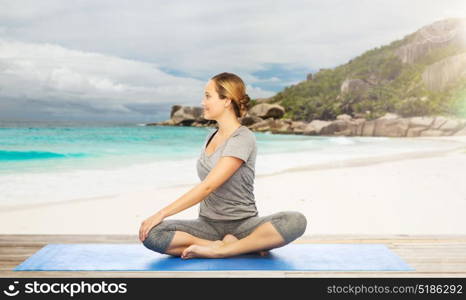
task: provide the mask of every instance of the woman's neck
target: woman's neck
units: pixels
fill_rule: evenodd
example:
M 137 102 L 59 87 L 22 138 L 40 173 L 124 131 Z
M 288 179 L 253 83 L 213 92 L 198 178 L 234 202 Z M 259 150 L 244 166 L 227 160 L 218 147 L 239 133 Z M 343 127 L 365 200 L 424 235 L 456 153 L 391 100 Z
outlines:
M 218 125 L 218 134 L 219 134 L 223 137 L 227 137 L 231 135 L 235 130 L 241 126 L 241 123 L 236 120 L 226 120 L 222 121 L 217 121 Z

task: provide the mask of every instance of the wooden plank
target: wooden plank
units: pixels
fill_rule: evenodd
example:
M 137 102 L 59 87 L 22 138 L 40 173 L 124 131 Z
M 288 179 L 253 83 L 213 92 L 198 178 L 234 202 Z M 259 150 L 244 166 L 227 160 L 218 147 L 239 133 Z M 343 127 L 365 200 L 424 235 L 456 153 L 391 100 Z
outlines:
M 406 242 L 412 241 L 416 242 L 445 240 L 453 241 L 453 240 L 466 242 L 466 235 L 422 235 L 418 236 L 404 235 L 308 235 L 300 237 L 297 241 L 317 241 L 336 240 L 340 241 L 347 240 L 390 240 L 394 241 L 399 240 Z M 41 240 L 48 240 L 52 239 L 57 240 L 68 240 L 73 241 L 85 239 L 86 240 L 95 240 L 99 241 L 108 239 L 112 240 L 129 241 L 138 241 L 137 235 L 117 235 L 113 234 L 107 235 L 86 235 L 74 234 L 68 235 L 46 234 L 4 234 L 0 236 L 0 241 L 7 241 L 30 240 L 34 241 Z
M 50 243 L 125 243 L 141 243 L 137 240 L 135 241 L 130 240 L 110 239 L 111 238 L 103 239 L 91 239 L 87 238 L 77 239 L 64 239 L 56 238 L 44 239 L 38 240 L 21 240 L 21 239 L 10 241 L 0 241 L 0 248 L 11 247 L 36 247 L 34 248 L 42 247 Z M 350 243 L 356 243 L 385 244 L 391 248 L 406 247 L 408 243 L 401 243 L 396 241 L 374 240 L 339 240 L 333 241 L 328 240 L 324 241 L 311 241 L 307 242 L 303 241 L 295 241 L 292 243 L 301 244 L 305 243 L 322 244 L 337 243 L 341 244 Z M 457 241 L 453 241 L 439 245 L 433 244 L 431 240 L 429 243 L 426 242 L 425 247 L 437 248 L 448 247 L 453 248 L 464 249 L 465 244 L 458 243 Z M 417 246 L 418 250 L 423 248 L 418 243 L 411 242 L 413 246 Z
M 365 271 L 354 272 L 334 271 L 311 271 L 307 272 L 297 271 L 234 271 L 182 272 L 151 271 L 131 272 L 83 271 L 78 272 L 72 271 L 38 271 L 16 272 L 11 270 L 44 246 L 50 243 L 140 243 L 136 235 L 0 235 L 0 277 L 388 277 L 456 277 L 461 276 L 466 277 L 466 236 L 441 236 L 437 235 L 427 236 L 406 236 L 402 235 L 368 236 L 337 235 L 331 236 L 307 236 L 292 242 L 297 244 L 308 243 L 382 243 L 416 269 L 415 271 L 401 272 L 388 271 L 383 272 Z

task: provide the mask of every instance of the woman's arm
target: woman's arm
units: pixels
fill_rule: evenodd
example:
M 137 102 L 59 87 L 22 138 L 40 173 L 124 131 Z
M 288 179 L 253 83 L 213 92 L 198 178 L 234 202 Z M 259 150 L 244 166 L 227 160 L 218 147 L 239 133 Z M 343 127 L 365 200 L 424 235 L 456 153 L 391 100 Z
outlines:
M 208 196 L 211 192 L 215 190 L 236 172 L 243 162 L 241 159 L 229 156 L 221 157 L 215 166 L 209 173 L 207 177 L 200 183 L 169 205 L 165 207 L 153 215 L 142 222 L 139 231 L 139 240 L 144 241 L 148 234 L 151 228 L 162 222 L 164 218 L 178 213 L 200 202 Z
M 211 193 L 207 187 L 204 182 L 201 182 L 187 192 L 169 205 L 165 207 L 158 212 L 165 218 L 169 216 L 174 215 L 198 203 L 207 197 Z
M 172 203 L 160 210 L 160 213 L 164 218 L 178 213 L 200 202 L 207 197 L 210 193 L 218 188 L 236 172 L 243 162 L 242 160 L 235 157 L 226 156 L 220 158 L 216 165 L 212 169 L 204 180 Z

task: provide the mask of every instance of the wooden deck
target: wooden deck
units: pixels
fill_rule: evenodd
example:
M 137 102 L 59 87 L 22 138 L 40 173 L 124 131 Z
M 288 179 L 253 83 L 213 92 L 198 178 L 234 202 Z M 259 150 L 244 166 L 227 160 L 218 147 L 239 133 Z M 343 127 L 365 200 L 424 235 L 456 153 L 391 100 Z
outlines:
M 293 243 L 380 243 L 386 245 L 416 270 L 407 272 L 393 271 L 378 272 L 370 271 L 356 271 L 352 272 L 342 271 L 226 271 L 189 272 L 143 271 L 136 272 L 116 271 L 112 272 L 104 271 L 12 271 L 15 267 L 48 243 L 139 243 L 137 236 L 127 235 L 0 235 L 0 277 L 333 277 L 466 277 L 466 235 L 456 236 L 412 236 L 402 235 L 380 236 L 304 236 Z

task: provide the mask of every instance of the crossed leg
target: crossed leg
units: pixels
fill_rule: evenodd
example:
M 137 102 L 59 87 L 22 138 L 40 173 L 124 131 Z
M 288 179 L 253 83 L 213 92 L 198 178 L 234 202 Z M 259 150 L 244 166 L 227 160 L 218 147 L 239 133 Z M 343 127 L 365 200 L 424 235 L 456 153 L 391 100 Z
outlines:
M 238 255 L 253 252 L 267 250 L 285 245 L 286 243 L 281 234 L 277 231 L 272 223 L 268 221 L 259 226 L 250 234 L 244 238 L 221 245 L 217 247 L 212 247 L 208 245 L 198 245 L 194 244 L 186 248 L 181 254 L 181 258 L 186 259 L 197 257 L 220 258 Z
M 197 245 L 207 247 L 217 247 L 224 244 L 221 240 L 217 240 L 213 241 L 199 238 L 186 232 L 180 231 L 176 231 L 172 241 L 167 249 L 164 253 L 176 256 L 180 256 L 186 248 L 192 245 Z
M 176 256 L 180 256 L 186 248 L 192 245 L 197 245 L 216 248 L 238 241 L 238 238 L 231 234 L 227 234 L 222 240 L 218 240 L 212 241 L 199 238 L 192 235 L 188 233 L 180 231 L 176 231 L 175 236 L 171 244 L 167 250 L 166 249 L 166 254 Z M 258 251 L 258 255 L 265 256 L 269 254 L 269 252 L 265 250 L 261 251 Z
M 183 258 L 202 257 L 228 257 L 247 253 L 264 251 L 283 246 L 301 236 L 305 231 L 307 222 L 305 216 L 301 213 L 293 211 L 285 211 L 262 217 L 254 217 L 248 218 L 237 223 L 233 223 L 227 232 L 232 232 L 222 237 L 214 225 L 200 218 L 193 220 L 166 220 L 151 229 L 148 236 L 143 242 L 144 246 L 156 252 L 179 256 Z M 237 235 L 240 239 L 236 238 Z
M 238 241 L 239 239 L 233 235 L 231 234 L 226 234 L 222 241 L 225 244 L 227 244 Z M 266 250 L 262 250 L 257 252 L 260 256 L 267 256 L 269 253 L 270 252 Z M 218 246 L 222 245 L 223 244 L 218 244 Z M 215 246 L 217 246 L 216 244 Z
M 180 256 L 186 247 L 195 244 L 205 246 L 220 246 L 222 236 L 215 226 L 201 218 L 188 220 L 172 219 L 165 220 L 152 228 L 149 232 L 147 237 L 143 242 L 144 246 L 151 250 L 159 253 Z

